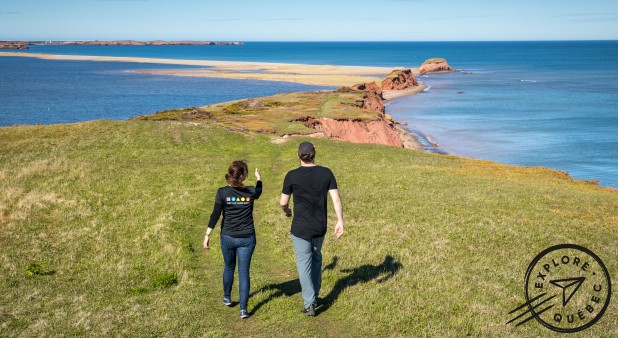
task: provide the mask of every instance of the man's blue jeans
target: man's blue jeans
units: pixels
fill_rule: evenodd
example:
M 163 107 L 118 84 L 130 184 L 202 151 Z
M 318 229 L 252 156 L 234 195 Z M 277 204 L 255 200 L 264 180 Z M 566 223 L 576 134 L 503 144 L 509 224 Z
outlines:
M 256 239 L 255 235 L 246 238 L 240 237 L 233 237 L 221 235 L 221 248 L 225 264 L 224 263 L 223 283 L 224 297 L 230 298 L 233 284 L 236 261 L 238 260 L 239 297 L 240 309 L 247 310 L 247 306 L 250 287 L 250 264 L 252 256 L 256 243 Z
M 321 250 L 324 237 L 315 238 L 307 240 L 291 235 L 292 240 L 296 255 L 296 260 L 304 305 L 304 308 L 307 308 L 316 301 L 321 287 L 322 271 L 322 257 Z

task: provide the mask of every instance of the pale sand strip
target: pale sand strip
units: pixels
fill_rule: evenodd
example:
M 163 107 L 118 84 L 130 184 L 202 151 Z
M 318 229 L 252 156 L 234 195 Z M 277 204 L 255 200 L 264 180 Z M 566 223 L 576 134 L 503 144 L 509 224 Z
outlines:
M 412 95 L 417 94 L 423 91 L 427 88 L 427 85 L 426 85 L 422 83 L 417 86 L 408 89 L 402 90 L 383 90 L 382 95 L 384 99 L 389 100 L 393 100 L 400 97 Z
M 129 62 L 159 64 L 200 66 L 213 68 L 196 70 L 171 70 L 141 71 L 169 75 L 196 76 L 226 78 L 266 80 L 296 82 L 306 84 L 332 86 L 350 86 L 354 84 L 380 80 L 391 72 L 393 68 L 385 67 L 351 66 L 317 65 L 259 62 L 222 61 L 208 60 L 192 60 L 128 57 L 95 56 L 40 54 L 17 52 L 0 52 L 0 56 L 29 57 L 51 60 L 102 61 L 117 62 Z
M 399 126 L 394 126 L 395 130 L 398 132 L 399 136 L 403 143 L 403 147 L 405 148 L 419 150 L 423 150 L 424 148 L 423 146 L 414 135 L 404 128 Z
M 338 87 L 347 86 L 353 86 L 354 84 L 371 82 L 375 81 L 379 83 L 382 79 L 381 78 L 365 77 L 358 75 L 319 74 L 303 73 L 299 71 L 295 73 L 277 72 L 270 71 L 256 72 L 243 72 L 235 71 L 231 72 L 221 71 L 217 69 L 198 69 L 194 70 L 178 69 L 170 69 L 168 70 L 134 70 L 134 72 L 163 75 L 182 76 L 220 78 L 254 80 L 263 80 L 274 81 L 293 82 L 303 84 Z

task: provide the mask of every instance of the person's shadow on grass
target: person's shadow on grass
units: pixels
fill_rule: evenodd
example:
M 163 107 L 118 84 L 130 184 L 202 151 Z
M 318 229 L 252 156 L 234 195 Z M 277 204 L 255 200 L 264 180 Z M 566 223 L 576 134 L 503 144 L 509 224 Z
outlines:
M 267 298 L 255 305 L 251 311 L 252 315 L 257 312 L 260 308 L 272 300 L 279 297 L 284 296 L 288 296 L 288 297 L 301 292 L 301 288 L 300 283 L 298 278 L 287 282 L 277 283 L 272 283 L 264 286 L 258 290 L 251 293 L 250 297 L 258 293 L 262 292 L 266 292 L 274 290 Z
M 338 280 L 329 294 L 325 297 L 320 299 L 316 313 L 322 313 L 332 306 L 346 287 L 350 287 L 359 283 L 365 283 L 373 280 L 377 283 L 383 283 L 395 275 L 403 266 L 400 262 L 396 260 L 391 256 L 387 255 L 382 263 L 376 265 L 366 264 L 355 268 L 342 270 L 340 272 L 349 273 L 347 276 Z M 267 298 L 255 305 L 251 311 L 251 315 L 255 313 L 263 306 L 275 298 L 283 296 L 291 296 L 301 292 L 301 286 L 298 278 L 286 282 L 269 284 L 252 293 L 250 297 L 258 293 L 274 290 Z M 337 265 L 338 261 L 338 257 L 334 256 L 332 262 L 323 267 L 323 271 L 333 270 Z
M 268 292 L 274 290 L 267 298 L 263 300 L 253 307 L 251 314 L 253 314 L 259 310 L 263 306 L 275 298 L 283 296 L 291 296 L 301 292 L 301 288 L 300 283 L 298 278 L 287 282 L 277 283 L 272 283 L 264 286 L 258 290 L 251 293 L 250 297 L 261 292 Z M 337 256 L 334 256 L 332 261 L 328 265 L 324 266 L 322 271 L 332 270 L 337 264 L 338 260 Z
M 403 266 L 400 262 L 396 260 L 391 256 L 387 255 L 382 263 L 375 265 L 367 264 L 351 269 L 342 269 L 341 272 L 349 273 L 348 275 L 338 280 L 329 294 L 320 301 L 316 310 L 316 314 L 319 314 L 328 310 L 336 301 L 341 293 L 344 289 L 360 283 L 366 283 L 375 279 L 375 283 L 382 283 L 393 277 Z M 333 261 L 334 262 L 326 266 L 324 270 L 331 269 L 336 265 L 337 257 L 335 256 Z

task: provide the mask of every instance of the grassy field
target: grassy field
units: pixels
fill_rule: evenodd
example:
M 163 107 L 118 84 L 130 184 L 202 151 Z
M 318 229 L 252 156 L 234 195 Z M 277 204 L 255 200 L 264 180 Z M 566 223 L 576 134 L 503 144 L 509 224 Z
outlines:
M 322 297 L 325 301 L 316 318 L 307 318 L 298 313 L 302 306 L 289 232 L 290 221 L 279 210 L 278 199 L 284 174 L 298 165 L 295 153 L 301 138 L 291 138 L 280 144 L 265 134 L 232 132 L 220 126 L 178 121 L 98 121 L 66 125 L 5 127 L 0 130 L 0 336 L 201 336 L 210 337 L 263 336 L 401 337 L 420 336 L 550 336 L 555 334 L 534 321 L 518 327 L 506 324 L 509 311 L 524 301 L 523 282 L 526 265 L 543 249 L 558 243 L 575 243 L 591 249 L 605 261 L 615 287 L 618 273 L 618 192 L 573 179 L 561 173 L 540 168 L 523 168 L 389 147 L 315 139 L 318 163 L 330 167 L 337 177 L 344 204 L 346 234 L 336 242 L 329 233 L 323 248 L 325 267 Z M 200 247 L 216 189 L 225 184 L 223 177 L 230 161 L 242 158 L 262 170 L 264 192 L 255 209 L 258 244 L 252 265 L 251 318 L 240 321 L 238 306 L 230 309 L 222 305 L 222 259 L 218 242 L 218 230 L 208 253 Z M 614 298 L 602 320 L 576 336 L 618 337 L 618 301 Z
M 233 101 L 199 107 L 161 111 L 154 114 L 136 117 L 137 120 L 163 121 L 175 120 L 180 121 L 193 121 L 226 127 L 228 129 L 240 131 L 253 131 L 261 133 L 275 134 L 281 136 L 288 134 L 310 134 L 315 133 L 316 129 L 308 128 L 300 119 L 309 116 L 316 118 L 322 117 L 363 121 L 371 121 L 381 118 L 379 112 L 363 109 L 363 92 L 343 88 L 336 91 L 317 91 L 282 94 L 254 99 Z

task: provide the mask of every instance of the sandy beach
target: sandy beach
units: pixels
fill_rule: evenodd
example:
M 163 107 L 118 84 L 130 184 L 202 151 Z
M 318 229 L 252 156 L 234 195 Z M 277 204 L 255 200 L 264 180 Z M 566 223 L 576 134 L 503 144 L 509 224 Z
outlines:
M 417 94 L 424 91 L 427 87 L 428 86 L 420 82 L 419 86 L 415 86 L 415 87 L 403 90 L 383 90 L 382 95 L 384 99 L 389 100 L 393 100 L 401 97 L 413 95 Z
M 204 69 L 175 69 L 139 70 L 135 72 L 150 73 L 168 75 L 242 79 L 294 82 L 311 85 L 333 86 L 338 87 L 370 82 L 380 80 L 389 74 L 394 68 L 386 67 L 353 66 L 319 65 L 280 63 L 201 60 L 172 59 L 152 58 L 70 55 L 40 54 L 17 52 L 0 52 L 0 56 L 29 57 L 50 60 L 96 61 L 117 62 L 128 62 L 173 65 L 182 65 L 208 67 Z

